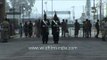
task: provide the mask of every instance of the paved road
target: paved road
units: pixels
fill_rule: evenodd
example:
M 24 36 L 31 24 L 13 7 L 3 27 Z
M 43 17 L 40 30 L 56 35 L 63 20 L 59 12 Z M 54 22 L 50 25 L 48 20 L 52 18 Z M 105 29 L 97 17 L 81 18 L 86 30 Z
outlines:
M 12 39 L 8 41 L 10 42 L 6 43 L 0 43 L 0 60 L 106 60 L 107 58 L 107 42 L 100 41 L 102 40 L 100 39 L 92 38 L 86 39 L 88 38 L 60 38 L 60 40 L 59 44 L 53 44 L 52 38 L 49 39 L 49 43 L 47 44 L 42 44 L 41 39 L 33 38 L 19 38 L 17 39 Z M 46 48 L 47 47 L 55 47 L 58 49 L 30 49 L 30 47 L 40 47 L 38 48 L 42 47 Z M 62 47 L 66 47 L 66 48 L 70 47 L 73 49 L 62 49 Z M 59 48 L 60 46 L 60 50 Z

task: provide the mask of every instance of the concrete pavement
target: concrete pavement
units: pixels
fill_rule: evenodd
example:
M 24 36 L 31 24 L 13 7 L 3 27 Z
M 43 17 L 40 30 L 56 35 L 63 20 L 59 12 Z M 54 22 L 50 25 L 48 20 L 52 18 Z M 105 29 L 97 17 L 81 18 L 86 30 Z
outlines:
M 41 39 L 35 38 L 18 38 L 16 39 L 12 39 L 8 41 L 10 42 L 6 43 L 0 43 L 0 60 L 106 60 L 107 58 L 107 42 L 104 42 L 100 40 L 102 39 L 91 38 L 87 39 L 89 38 L 60 38 L 59 44 L 53 44 L 52 38 L 50 38 L 48 44 L 42 44 Z M 59 47 L 68 47 L 66 48 L 71 47 L 76 47 L 76 49 L 66 50 L 58 49 L 54 50 L 56 49 L 53 50 L 43 49 L 42 50 L 40 49 L 36 50 L 38 49 L 29 49 L 29 47 L 54 47 L 58 48 Z

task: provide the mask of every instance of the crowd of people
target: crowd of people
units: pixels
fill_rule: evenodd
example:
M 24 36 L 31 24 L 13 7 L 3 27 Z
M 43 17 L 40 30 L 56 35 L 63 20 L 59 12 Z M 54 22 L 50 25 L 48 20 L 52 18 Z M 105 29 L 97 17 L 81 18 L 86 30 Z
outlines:
M 56 12 L 51 22 L 47 19 L 47 16 L 45 12 L 44 17 L 44 19 L 42 20 L 37 20 L 33 23 L 32 21 L 27 21 L 23 23 L 25 24 L 20 23 L 19 27 L 19 31 L 20 37 L 23 37 L 23 33 L 26 38 L 28 37 L 32 38 L 30 37 L 42 37 L 43 44 L 47 44 L 48 42 L 49 28 L 51 27 L 52 30 L 53 40 L 55 44 L 58 44 L 60 31 L 60 27 L 61 27 L 62 37 L 64 37 L 69 36 L 69 32 L 70 32 L 68 29 L 68 21 L 67 19 L 63 19 L 61 23 L 60 20 L 57 15 Z M 102 30 L 101 29 L 102 33 L 102 38 L 105 42 L 105 38 L 107 33 L 107 23 L 106 25 L 107 18 L 105 18 L 104 21 L 104 23 L 100 24 L 99 20 L 96 20 L 98 21 L 94 24 L 96 25 L 91 25 L 93 24 L 89 21 L 91 20 L 86 19 L 85 22 L 84 20 L 82 26 L 78 21 L 76 18 L 74 25 L 74 37 L 78 37 L 80 28 L 84 29 L 83 30 L 83 37 L 90 38 L 88 37 L 92 37 L 92 36 L 91 32 L 92 33 L 91 29 L 92 31 L 92 26 L 93 26 L 95 27 L 97 32 L 95 36 L 97 38 L 99 38 L 99 33 L 101 25 L 103 28 L 101 28 Z M 1 24 L 1 25 L 0 29 L 2 33 L 1 32 L 1 37 L 3 40 L 3 42 L 7 42 L 8 39 L 10 35 L 10 34 L 8 33 L 13 31 L 13 29 L 10 27 L 15 26 L 11 24 L 10 26 L 9 22 L 6 20 L 8 19 L 4 20 Z M 9 29 L 11 28 L 11 30 Z

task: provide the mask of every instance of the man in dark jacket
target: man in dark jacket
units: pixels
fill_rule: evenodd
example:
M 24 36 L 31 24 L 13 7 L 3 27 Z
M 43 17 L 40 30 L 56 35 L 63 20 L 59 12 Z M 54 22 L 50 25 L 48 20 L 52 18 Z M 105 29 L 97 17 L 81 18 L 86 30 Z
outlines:
M 97 33 L 95 37 L 98 38 L 99 32 L 99 21 L 98 19 L 95 25 L 95 27 L 97 31 Z
M 60 24 L 59 17 L 58 19 L 56 12 L 52 21 L 52 26 L 51 24 L 52 28 L 52 32 L 53 38 L 55 44 L 58 44 L 59 38 L 59 28 Z
M 80 28 L 80 25 L 77 20 L 76 20 L 74 24 L 75 30 L 75 37 L 78 37 L 79 32 Z
M 33 29 L 33 25 L 31 21 L 29 21 L 28 29 L 29 35 L 29 37 L 32 37 Z
M 24 24 L 24 31 L 25 37 L 28 37 L 28 31 L 29 27 L 28 29 L 28 23 L 26 21 Z

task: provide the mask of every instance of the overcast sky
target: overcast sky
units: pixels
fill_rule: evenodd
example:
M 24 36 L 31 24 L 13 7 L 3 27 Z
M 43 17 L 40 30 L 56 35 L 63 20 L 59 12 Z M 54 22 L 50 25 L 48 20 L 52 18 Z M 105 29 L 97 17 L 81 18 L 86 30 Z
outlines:
M 76 18 L 80 18 L 81 17 L 81 14 L 83 12 L 83 6 L 85 7 L 86 6 L 86 0 L 53 0 L 53 9 L 54 11 L 71 11 L 72 12 L 72 6 L 75 6 L 75 16 Z M 34 17 L 36 14 L 41 14 L 42 13 L 42 10 L 41 7 L 43 6 L 41 5 L 41 0 L 36 0 L 34 7 L 33 8 L 32 16 Z M 44 1 L 44 4 L 43 5 L 44 5 L 44 8 L 43 9 L 48 11 L 52 11 L 52 3 L 51 0 L 43 0 Z M 69 15 L 61 15 L 59 17 L 61 17 L 61 18 L 68 18 L 69 17 Z M 91 8 L 93 6 L 93 0 L 91 0 Z M 72 14 L 71 14 L 71 19 L 72 19 Z M 47 2 L 47 6 L 45 2 Z M 96 1 L 99 1 L 99 0 L 96 0 Z M 104 0 L 103 0 L 104 1 Z M 105 0 L 106 1 L 106 0 Z M 46 9 L 47 8 L 47 9 Z M 37 12 L 36 11 L 37 11 Z
M 86 2 L 86 0 L 54 0 L 53 3 L 53 10 L 56 11 L 71 11 L 72 13 L 72 8 L 73 10 L 72 6 L 75 6 L 75 17 L 78 18 L 80 17 L 82 12 L 83 12 L 83 5 L 85 8 Z M 39 0 L 37 0 L 34 7 L 33 8 L 33 14 L 31 15 L 39 14 L 37 13 L 41 14 L 41 10 L 42 12 L 41 7 L 41 1 Z M 44 10 L 51 11 L 52 11 L 52 4 L 50 0 L 44 0 Z M 63 18 L 67 18 L 70 16 L 68 15 L 62 15 L 66 17 Z M 63 17 L 61 15 L 58 17 Z M 45 2 L 47 2 L 47 6 L 46 3 Z M 34 12 L 37 11 L 39 12 Z M 72 14 L 70 15 L 72 16 Z M 46 10 L 46 8 L 47 8 L 47 9 Z M 71 18 L 72 18 L 73 17 L 71 17 Z

